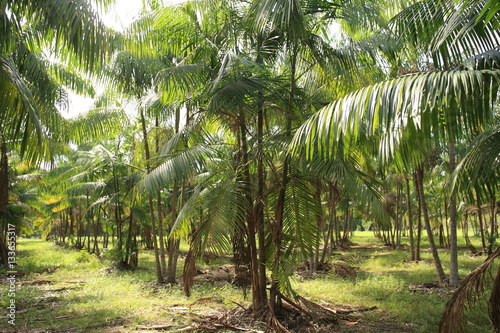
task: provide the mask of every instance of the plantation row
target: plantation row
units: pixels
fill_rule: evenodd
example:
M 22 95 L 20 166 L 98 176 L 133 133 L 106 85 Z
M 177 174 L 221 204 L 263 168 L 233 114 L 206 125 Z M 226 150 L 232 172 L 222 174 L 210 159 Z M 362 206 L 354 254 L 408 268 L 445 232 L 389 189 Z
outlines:
M 0 5 L 0 97 L 0 258 L 3 265 L 9 264 L 8 232 L 13 225 L 17 236 L 37 234 L 97 254 L 107 251 L 115 266 L 123 270 L 139 268 L 141 250 L 153 249 L 157 284 L 177 283 L 181 241 L 188 245 L 182 268 L 183 287 L 188 296 L 193 288 L 197 260 L 212 255 L 230 255 L 238 279 L 250 287 L 254 319 L 267 323 L 270 329 L 287 333 L 284 303 L 301 310 L 290 278 L 301 264 L 312 273 L 325 267 L 334 250 L 349 246 L 353 230 L 373 230 L 381 241 L 396 250 L 404 245 L 401 238 L 408 235 L 409 261 L 421 261 L 423 239 L 427 239 L 439 286 L 460 286 L 459 231 L 471 252 L 491 255 L 488 260 L 457 292 L 439 329 L 446 333 L 463 324 L 461 308 L 476 295 L 467 292 L 497 257 L 500 136 L 497 100 L 500 74 L 499 19 L 494 1 L 346 1 L 341 4 L 311 0 L 225 0 L 191 1 L 170 5 L 161 1 L 146 1 L 133 23 L 119 31 L 105 25 L 104 14 L 122 2 L 110 0 L 47 1 L 7 0 Z M 64 116 L 74 93 L 94 99 L 87 113 L 66 120 Z M 498 299 L 493 296 L 489 314 L 495 327 L 500 328 Z M 444 266 L 439 246 L 449 249 L 449 266 Z M 472 244 L 469 233 L 480 236 L 480 246 Z M 317 304 L 310 307 L 328 312 Z

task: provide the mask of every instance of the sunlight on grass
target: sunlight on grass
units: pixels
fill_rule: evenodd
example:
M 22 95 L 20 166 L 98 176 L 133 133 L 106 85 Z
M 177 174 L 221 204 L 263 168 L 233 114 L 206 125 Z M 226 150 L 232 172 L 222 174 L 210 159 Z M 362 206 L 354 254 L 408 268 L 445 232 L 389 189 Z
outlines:
M 151 251 L 141 251 L 141 267 L 134 271 L 122 271 L 105 269 L 109 263 L 85 252 L 61 247 L 41 240 L 22 239 L 18 245 L 19 261 L 18 271 L 28 273 L 20 282 L 17 294 L 18 314 L 16 327 L 26 329 L 42 329 L 46 331 L 71 331 L 78 326 L 80 332 L 102 332 L 104 326 L 126 326 L 133 330 L 138 325 L 146 325 L 166 323 L 187 325 L 196 317 L 217 308 L 224 309 L 235 307 L 235 302 L 242 304 L 249 301 L 243 300 L 242 292 L 231 286 L 216 287 L 209 283 L 197 285 L 192 289 L 192 297 L 188 298 L 179 286 L 159 285 L 155 284 L 154 257 Z M 7 328 L 3 320 L 0 324 L 0 332 Z M 5 285 L 0 285 L 0 292 L 4 293 Z M 2 298 L 2 307 L 6 305 Z M 39 281 L 44 284 L 35 284 Z
M 321 276 L 312 280 L 296 278 L 293 285 L 298 294 L 318 301 L 364 307 L 376 307 L 393 315 L 398 322 L 413 323 L 412 331 L 422 333 L 435 332 L 446 302 L 453 292 L 446 290 L 430 290 L 426 293 L 411 291 L 409 285 L 437 282 L 437 277 L 432 257 L 424 242 L 422 247 L 421 256 L 422 260 L 418 262 L 409 262 L 409 251 L 395 250 L 381 245 L 371 232 L 356 232 L 352 242 L 366 246 L 376 246 L 371 252 L 354 245 L 348 252 L 337 253 L 331 258 L 333 262 L 343 262 L 355 266 L 358 272 L 356 277 L 340 277 L 330 274 Z M 486 304 L 478 307 L 484 311 L 476 310 L 467 316 L 468 323 L 467 332 L 492 332 L 487 315 Z M 463 278 L 484 261 L 485 257 L 479 256 L 471 256 L 467 250 L 463 249 L 459 251 L 460 276 Z M 448 270 L 449 262 L 448 254 L 440 250 L 440 255 L 444 268 Z M 380 314 L 375 311 L 366 313 L 367 317 L 377 320 Z
M 249 308 L 250 300 L 244 299 L 242 291 L 230 285 L 217 286 L 211 283 L 196 284 L 193 288 L 191 298 L 186 297 L 180 285 L 159 285 L 155 283 L 155 267 L 153 250 L 139 252 L 139 268 L 133 271 L 121 271 L 109 268 L 112 262 L 101 259 L 82 251 L 61 247 L 45 241 L 32 239 L 21 239 L 18 248 L 18 270 L 28 274 L 20 279 L 17 297 L 19 326 L 26 330 L 70 331 L 79 326 L 79 332 L 101 332 L 110 327 L 125 327 L 125 331 L 134 331 L 140 325 L 164 324 L 169 325 L 188 325 L 196 318 L 211 311 L 235 308 L 237 303 Z M 330 259 L 333 264 L 349 265 L 355 268 L 356 276 L 342 277 L 331 274 L 319 274 L 314 280 L 295 276 L 292 284 L 298 294 L 321 304 L 328 303 L 338 306 L 376 307 L 376 309 L 363 313 L 362 320 L 373 321 L 387 320 L 396 323 L 409 323 L 412 333 L 435 332 L 445 304 L 452 292 L 446 289 L 430 289 L 424 292 L 411 290 L 411 285 L 436 282 L 437 278 L 431 254 L 422 246 L 422 261 L 410 263 L 407 250 L 395 250 L 382 244 L 369 232 L 356 232 L 354 239 L 357 244 L 348 250 L 336 251 Z M 490 332 L 485 300 L 480 307 L 467 315 L 467 332 Z M 467 250 L 463 249 L 459 252 L 460 276 L 464 277 L 485 260 L 480 256 L 471 256 Z M 227 257 L 213 260 L 210 265 L 219 265 L 227 263 Z M 447 271 L 449 259 L 442 249 L 440 255 Z M 183 263 L 179 260 L 179 275 Z M 2 294 L 6 286 L 0 285 Z M 4 323 L 0 323 L 0 332 L 3 328 Z M 2 298 L 0 304 L 7 305 Z M 204 268 L 206 263 L 199 263 Z

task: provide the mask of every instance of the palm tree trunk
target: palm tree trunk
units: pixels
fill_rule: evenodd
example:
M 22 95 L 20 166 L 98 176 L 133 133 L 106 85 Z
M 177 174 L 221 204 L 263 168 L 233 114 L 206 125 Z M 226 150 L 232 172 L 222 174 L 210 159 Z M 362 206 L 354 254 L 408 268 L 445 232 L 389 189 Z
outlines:
M 266 252 L 264 228 L 264 190 L 265 186 L 264 153 L 263 145 L 264 127 L 264 110 L 262 105 L 260 105 L 257 115 L 257 196 L 255 206 L 255 221 L 258 243 L 259 265 L 259 286 L 266 286 L 266 268 L 265 264 L 266 258 Z M 260 288 L 261 298 L 265 300 L 267 296 L 265 288 Z
M 246 135 L 247 131 L 246 122 L 244 111 L 240 110 L 239 119 L 239 131 L 241 158 L 240 164 L 242 177 L 246 190 L 246 197 L 248 202 L 247 231 L 248 245 L 250 256 L 252 283 L 252 309 L 255 315 L 261 311 L 265 304 L 266 297 L 261 296 L 266 295 L 265 284 L 263 286 L 260 280 L 260 263 L 258 259 L 258 253 L 256 235 L 257 237 L 257 230 L 256 230 L 252 196 L 250 174 L 248 162 L 248 147 Z
M 323 231 L 324 227 L 324 221 L 322 212 L 323 212 L 321 200 L 321 195 L 322 185 L 320 180 L 315 180 L 315 186 L 316 190 L 314 194 L 315 203 L 318 205 L 318 212 L 316 215 L 316 219 L 318 228 L 318 232 L 316 236 L 315 245 L 315 249 L 314 253 L 313 264 L 311 267 L 314 271 L 316 271 L 320 262 L 320 257 L 319 253 L 320 251 L 321 235 Z
M 494 187 L 491 190 L 491 236 L 498 237 L 498 227 L 497 220 L 498 206 L 496 200 L 496 195 L 495 193 L 496 191 Z
M 282 238 L 284 218 L 284 212 L 286 196 L 286 191 L 289 180 L 289 168 L 290 159 L 287 153 L 283 165 L 282 177 L 276 206 L 273 233 L 272 237 L 274 244 L 274 260 L 271 275 L 271 283 L 269 304 L 272 312 L 275 313 L 281 305 L 280 293 L 279 286 L 277 282 L 278 272 L 281 262 L 281 254 Z M 290 80 L 288 101 L 290 109 L 286 111 L 285 116 L 286 120 L 285 135 L 290 137 L 292 126 L 292 121 L 291 116 L 295 107 L 295 99 L 296 77 L 298 54 L 298 42 L 295 40 L 289 40 L 291 53 L 290 56 Z
M 421 245 L 422 223 L 422 205 L 419 192 L 419 188 L 417 176 L 417 172 L 415 170 L 413 173 L 413 180 L 415 188 L 417 192 L 418 205 L 417 216 L 417 237 L 416 241 L 415 258 L 416 262 L 421 260 L 420 251 Z
M 496 219 L 497 209 L 495 191 L 495 187 L 491 187 L 490 190 L 490 199 L 491 197 L 490 204 L 490 237 L 488 247 L 488 255 L 491 255 L 493 252 L 493 247 L 495 243 L 496 238 L 498 234 L 496 226 Z
M 161 266 L 159 252 L 157 236 L 157 232 L 155 220 L 155 215 L 152 196 L 148 193 L 148 199 L 149 211 L 151 220 L 152 228 L 151 232 L 152 232 L 153 243 L 156 269 L 157 283 L 164 283 L 164 276 L 162 273 L 162 268 Z M 141 121 L 145 152 L 146 158 L 146 169 L 149 174 L 150 171 L 150 152 L 147 133 L 146 122 L 143 110 L 141 108 L 140 113 Z
M 169 235 L 167 253 L 168 251 L 168 259 L 166 279 L 167 283 L 175 283 L 176 276 L 175 257 L 177 250 L 177 242 L 174 238 Z M 173 185 L 171 203 L 171 218 L 170 231 L 173 227 L 177 218 L 177 210 L 178 192 L 178 188 L 177 181 L 174 181 Z
M 434 238 L 431 227 L 424 193 L 423 184 L 423 169 L 421 168 L 416 169 L 417 188 L 420 200 L 422 212 L 427 233 L 430 247 L 439 281 L 440 284 L 444 284 L 446 277 L 440 260 L 434 240 Z
M 408 226 L 409 230 L 410 250 L 410 260 L 412 261 L 416 260 L 415 245 L 413 227 L 414 229 L 413 222 L 412 208 L 411 201 L 411 192 L 408 175 L 405 172 L 404 176 L 406 187 L 406 198 L 407 204 Z
M 179 245 L 179 241 L 169 235 L 168 246 L 167 250 L 168 252 L 168 259 L 166 279 L 168 283 L 176 283 L 176 272 L 178 252 Z M 173 184 L 171 202 L 171 220 L 170 231 L 173 227 L 177 218 L 178 195 L 179 187 L 177 181 L 174 180 Z M 178 134 L 180 129 L 180 110 L 176 108 L 174 129 L 176 134 Z
M 165 250 L 164 232 L 163 221 L 163 208 L 161 194 L 159 191 L 157 194 L 157 206 L 158 226 L 158 230 L 157 230 L 159 241 L 159 253 L 160 261 L 162 276 L 166 277 L 167 275 L 167 268 Z
M 449 284 L 451 287 L 455 287 L 459 285 L 458 266 L 458 258 L 457 219 L 457 208 L 456 201 L 454 193 L 451 193 L 449 205 L 449 210 L 450 214 L 449 219 L 449 232 L 450 254 L 450 273 Z M 449 152 L 450 174 L 454 171 L 456 167 L 456 151 L 455 140 L 454 136 L 453 131 L 450 131 Z
M 158 223 L 159 251 L 160 261 L 162 276 L 168 278 L 165 251 L 164 227 L 163 224 L 163 211 L 161 193 L 162 192 L 158 191 L 157 196 L 157 207 Z M 156 143 L 156 150 L 157 156 L 159 153 L 159 139 L 157 134 L 155 139 Z M 156 128 L 159 128 L 159 119 L 157 115 L 155 119 L 155 124 Z M 178 121 L 177 123 L 177 129 L 178 127 Z M 175 281 L 175 276 L 174 279 Z
M 481 238 L 482 250 L 485 254 L 487 250 L 486 239 L 484 230 L 484 226 L 482 212 L 480 200 L 478 194 L 477 190 L 476 193 L 476 199 L 477 215 L 478 225 L 480 233 Z
M 283 228 L 286 187 L 289 179 L 288 175 L 289 163 L 289 159 L 287 156 L 284 161 L 282 179 L 278 197 L 278 201 L 276 206 L 274 227 L 273 230 L 273 236 L 272 240 L 274 245 L 274 260 L 272 268 L 271 286 L 270 291 L 270 307 L 275 314 L 280 304 L 279 299 L 279 287 L 277 282 L 279 269 L 281 260 L 281 256 L 282 234 Z
M 477 250 L 475 248 L 472 244 L 469 237 L 468 232 L 468 218 L 470 214 L 465 214 L 463 225 L 462 230 L 463 228 L 463 236 L 465 240 L 467 246 L 471 252 L 473 254 L 477 254 Z
M 100 254 L 98 239 L 100 225 L 101 211 L 100 206 L 97 211 L 97 215 L 94 226 L 94 242 L 93 251 L 98 257 Z
M 2 265 L 7 265 L 7 254 L 8 250 L 7 245 L 7 221 L 6 219 L 8 203 L 8 190 L 9 184 L 7 147 L 6 146 L 5 138 L 2 134 L 1 140 L 0 157 L 0 261 Z

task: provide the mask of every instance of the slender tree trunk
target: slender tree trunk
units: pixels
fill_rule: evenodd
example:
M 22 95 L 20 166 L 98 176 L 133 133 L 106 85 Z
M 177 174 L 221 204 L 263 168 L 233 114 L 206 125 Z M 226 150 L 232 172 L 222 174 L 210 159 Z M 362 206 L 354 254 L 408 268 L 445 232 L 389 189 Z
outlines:
M 286 196 L 286 191 L 289 180 L 289 174 L 290 162 L 288 154 L 287 154 L 283 163 L 282 177 L 278 195 L 278 200 L 276 206 L 273 232 L 274 252 L 274 260 L 271 275 L 271 283 L 269 304 L 272 312 L 275 313 L 281 308 L 281 302 L 279 286 L 277 283 L 279 271 L 278 271 L 281 264 L 281 251 L 283 231 L 284 216 L 284 212 Z M 289 41 L 291 46 L 290 63 L 290 80 L 288 101 L 290 109 L 285 114 L 286 122 L 285 133 L 286 137 L 290 136 L 292 127 L 292 121 L 291 117 L 295 108 L 295 99 L 296 77 L 298 54 L 298 44 L 294 41 Z
M 62 242 L 65 243 L 65 240 L 68 232 L 69 224 L 69 220 L 67 216 L 67 212 L 65 210 L 61 212 L 61 223 L 65 224 L 64 225 L 64 229 L 61 236 L 62 236 Z
M 331 181 L 328 184 L 328 227 L 324 242 L 324 248 L 321 259 L 321 262 L 325 262 L 327 253 L 333 254 L 333 249 L 335 245 L 335 238 L 334 234 L 336 226 L 336 202 L 337 198 L 334 185 Z
M 93 213 L 92 215 L 88 210 L 90 205 L 89 200 L 89 194 L 87 190 L 86 196 L 86 200 L 87 220 L 87 252 L 91 253 L 91 231 L 94 221 Z
M 400 214 L 401 208 L 401 190 L 399 180 L 396 186 L 396 204 L 395 221 L 396 227 L 395 234 L 396 232 L 395 241 L 395 248 L 399 248 L 401 245 L 401 228 L 402 230 Z
M 265 197 L 264 199 L 265 181 L 264 158 L 263 140 L 264 138 L 264 110 L 262 105 L 260 105 L 257 116 L 257 194 L 255 206 L 255 222 L 258 241 L 259 267 L 259 286 L 266 286 L 266 267 L 265 263 L 266 259 L 266 250 L 264 228 L 264 205 Z M 260 288 L 261 295 L 259 296 L 265 300 L 267 296 L 265 288 Z
M 74 219 L 73 208 L 71 207 L 69 207 L 69 211 L 67 212 L 69 220 L 69 242 L 72 243 L 74 239 L 73 237 L 74 235 Z
M 439 281 L 440 284 L 444 284 L 446 277 L 439 257 L 437 249 L 435 244 L 427 208 L 423 186 L 423 171 L 420 167 L 416 172 L 417 177 L 417 188 L 420 199 L 421 207 L 428 238 L 429 243 Z
M 498 237 L 498 227 L 497 220 L 498 206 L 496 200 L 496 191 L 494 187 L 491 190 L 491 235 L 494 237 Z
M 488 247 L 488 255 L 491 255 L 493 252 L 493 247 L 495 243 L 495 240 L 498 235 L 498 233 L 496 227 L 496 219 L 497 209 L 495 192 L 495 188 L 493 187 L 491 188 L 490 189 L 490 199 L 491 197 L 490 204 L 490 237 Z
M 98 257 L 100 254 L 100 253 L 98 241 L 99 234 L 100 220 L 101 216 L 100 215 L 101 213 L 100 206 L 97 211 L 97 215 L 94 225 L 93 223 L 94 239 L 93 251 Z
M 484 229 L 484 225 L 482 212 L 480 200 L 476 190 L 476 206 L 478 211 L 477 212 L 478 225 L 480 233 L 481 239 L 482 249 L 483 253 L 486 253 L 487 251 L 486 239 Z
M 163 219 L 163 211 L 161 193 L 162 192 L 158 191 L 157 196 L 157 204 L 158 226 L 159 248 L 160 261 L 162 276 L 168 280 L 167 265 L 166 261 L 165 248 L 165 243 Z M 158 156 L 160 148 L 159 145 L 159 139 L 157 134 L 155 139 L 156 143 L 156 152 Z M 159 119 L 156 115 L 155 124 L 156 128 L 159 128 Z M 178 121 L 176 121 L 176 134 L 178 131 Z M 173 279 L 175 282 L 175 274 Z
M 273 230 L 274 259 L 272 270 L 272 277 L 270 293 L 270 304 L 271 308 L 274 313 L 278 311 L 281 304 L 279 297 L 279 287 L 277 283 L 281 258 L 281 251 L 284 214 L 286 187 L 288 183 L 288 178 L 289 160 L 286 156 L 283 168 L 283 172 L 282 177 L 275 214 L 275 224 Z
M 456 203 L 455 194 L 452 192 L 450 196 L 449 209 L 450 214 L 449 219 L 449 232 L 450 254 L 450 273 L 449 284 L 451 287 L 455 287 L 459 285 L 458 264 L 458 244 L 457 233 L 458 229 L 457 222 L 457 207 Z M 449 152 L 450 174 L 454 171 L 456 167 L 456 151 L 455 140 L 454 136 L 453 131 L 450 131 Z
M 265 305 L 266 298 L 261 296 L 266 295 L 265 285 L 260 284 L 260 263 L 258 259 L 258 253 L 256 236 L 257 236 L 254 213 L 249 166 L 248 151 L 248 147 L 246 135 L 247 129 L 244 111 L 240 110 L 239 117 L 239 130 L 241 158 L 240 166 L 248 204 L 247 229 L 248 246 L 250 254 L 251 271 L 252 281 L 252 309 L 255 315 L 256 315 L 262 310 Z
M 468 231 L 468 218 L 470 214 L 466 214 L 464 219 L 463 226 L 463 235 L 467 246 L 471 252 L 473 254 L 477 254 L 477 251 L 471 242 L 469 238 Z
M 157 231 L 155 219 L 155 215 L 152 195 L 148 193 L 148 201 L 150 217 L 151 218 L 153 243 L 155 258 L 156 274 L 158 283 L 164 283 L 164 276 L 162 273 L 162 267 L 161 267 L 159 250 L 158 246 Z M 143 136 L 146 159 L 146 168 L 148 174 L 150 171 L 150 152 L 147 131 L 146 122 L 143 110 L 141 108 L 140 113 L 141 121 Z
M 178 252 L 179 242 L 173 237 L 169 233 L 168 246 L 167 250 L 168 252 L 168 256 L 167 271 L 166 278 L 168 283 L 176 283 L 176 268 Z M 175 179 L 173 183 L 171 202 L 171 216 L 170 233 L 177 218 L 178 198 L 178 194 L 179 188 L 178 183 Z M 180 112 L 177 108 L 175 115 L 175 134 L 178 134 L 180 129 Z
M 411 196 L 411 190 L 409 182 L 408 174 L 404 174 L 404 176 L 406 187 L 406 196 L 407 206 L 408 226 L 409 230 L 410 250 L 410 259 L 411 261 L 415 261 L 416 259 L 414 235 L 413 217 L 412 213 Z
M 343 235 L 342 240 L 342 244 L 347 244 L 348 242 L 347 243 L 349 236 L 349 227 L 350 209 L 349 198 L 346 198 L 346 207 L 344 216 Z
M 9 184 L 8 163 L 7 147 L 4 135 L 0 137 L 1 140 L 0 145 L 0 262 L 7 267 L 8 262 L 7 257 L 8 250 L 7 243 L 7 230 L 8 226 L 7 221 L 8 193 Z
M 316 236 L 315 245 L 316 245 L 314 253 L 313 263 L 312 267 L 313 271 L 316 271 L 320 262 L 320 250 L 321 236 L 323 232 L 324 226 L 323 212 L 321 198 L 322 185 L 320 180 L 315 180 L 315 186 L 316 190 L 314 194 L 315 203 L 318 205 L 318 211 L 316 214 L 316 221 L 318 228 L 318 232 Z
M 415 253 L 415 258 L 416 262 L 421 260 L 420 251 L 421 245 L 422 223 L 422 204 L 420 198 L 418 181 L 417 176 L 417 171 L 413 172 L 413 179 L 415 188 L 417 192 L 418 205 L 417 216 L 417 235 Z
M 167 250 L 168 254 L 168 259 L 166 279 L 168 283 L 175 283 L 176 277 L 176 268 L 174 264 L 175 262 L 175 254 L 177 250 L 176 241 L 174 237 L 169 233 L 168 242 L 168 246 Z M 177 218 L 178 190 L 178 186 L 177 181 L 174 181 L 173 185 L 171 201 L 171 216 L 170 233 Z
M 167 268 L 165 250 L 164 230 L 163 221 L 163 208 L 161 194 L 159 191 L 157 194 L 157 205 L 158 227 L 159 249 L 160 264 L 161 266 L 161 272 L 163 277 L 167 277 Z

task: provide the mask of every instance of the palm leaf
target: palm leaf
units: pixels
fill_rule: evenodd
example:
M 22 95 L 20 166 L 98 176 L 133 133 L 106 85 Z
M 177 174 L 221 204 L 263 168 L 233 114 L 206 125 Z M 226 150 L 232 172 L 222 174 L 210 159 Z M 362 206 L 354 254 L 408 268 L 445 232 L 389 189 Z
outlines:
M 76 54 L 80 62 L 83 63 L 86 69 L 94 69 L 95 65 L 103 60 L 110 45 L 107 43 L 108 31 L 89 2 L 85 0 L 77 0 L 70 2 L 63 2 L 55 0 L 49 0 L 47 1 L 17 1 L 13 2 L 11 8 L 15 13 L 27 18 L 31 22 L 41 22 L 45 27 L 45 31 L 53 32 L 54 39 L 54 46 L 57 52 L 69 49 Z M 39 24 L 39 28 L 43 25 Z
M 299 37 L 304 35 L 307 20 L 305 19 L 301 1 L 297 0 L 280 0 L 276 1 L 268 0 L 259 0 L 253 2 L 250 11 L 251 15 L 253 18 L 254 30 L 261 32 L 271 30 L 278 30 L 285 31 L 295 37 Z
M 31 91 L 22 78 L 15 64 L 11 59 L 0 56 L 0 91 L 5 92 L 0 105 L 2 112 L 0 113 L 2 126 L 2 132 L 9 133 L 9 137 L 14 138 L 22 137 L 21 154 L 26 150 L 29 136 L 33 130 L 40 144 L 42 140 L 42 125 L 40 120 L 36 101 Z
M 211 155 L 212 150 L 205 146 L 201 145 L 192 147 L 166 157 L 166 160 L 144 177 L 139 184 L 139 188 L 146 190 L 151 193 L 155 193 L 169 185 L 175 180 L 183 180 L 193 176 L 203 169 L 206 162 L 206 158 Z
M 456 135 L 471 135 L 481 130 L 481 124 L 491 118 L 491 104 L 496 96 L 492 95 L 496 88 L 492 86 L 500 74 L 499 70 L 483 71 L 456 70 L 444 72 L 426 73 L 406 76 L 372 85 L 348 94 L 322 109 L 302 125 L 296 133 L 291 146 L 291 153 L 298 154 L 304 151 L 307 158 L 312 159 L 316 151 L 324 158 L 332 157 L 342 139 L 343 148 L 346 152 L 358 141 L 358 137 L 365 132 L 368 138 L 385 132 L 389 140 L 383 140 L 380 149 L 382 159 L 386 161 L 398 150 L 400 137 L 410 129 L 421 131 L 438 142 L 447 138 L 447 131 L 455 128 Z M 446 125 L 442 124 L 443 118 Z
M 172 104 L 176 101 L 179 105 L 189 98 L 198 94 L 204 86 L 205 82 L 208 80 L 209 72 L 205 66 L 197 65 L 181 65 L 179 66 L 171 67 L 161 70 L 156 77 L 157 84 L 162 93 L 162 102 L 165 104 Z
M 484 133 L 477 137 L 471 145 L 471 149 L 457 167 L 451 176 L 451 187 L 461 195 L 466 198 L 471 202 L 474 202 L 473 192 L 482 195 L 486 202 L 490 197 L 490 189 L 497 187 L 499 173 L 500 155 L 500 128 L 497 127 Z
M 462 282 L 460 286 L 455 292 L 447 303 L 439 324 L 439 333 L 465 332 L 463 325 L 464 310 L 474 307 L 484 293 L 484 287 L 488 280 L 492 277 L 490 269 L 496 258 L 500 257 L 500 247 L 495 252 L 490 255 L 483 263 L 469 274 Z M 500 314 L 499 307 L 498 289 L 499 285 L 499 274 L 495 280 L 495 286 L 496 290 L 492 293 L 490 300 L 490 316 L 495 326 L 496 331 L 500 331 L 500 326 L 498 320 Z
M 128 120 L 122 109 L 114 110 L 110 110 L 96 109 L 78 117 L 67 121 L 66 124 L 67 141 L 78 143 L 92 142 L 107 135 L 110 137 L 118 133 L 123 125 Z
M 422 55 L 430 57 L 436 67 L 448 69 L 461 62 L 464 56 L 469 57 L 475 54 L 483 52 L 494 47 L 500 43 L 490 23 L 485 24 L 478 19 L 485 2 L 472 3 L 468 5 L 458 5 L 459 7 L 465 6 L 463 10 L 457 10 L 457 5 L 455 1 L 433 1 L 427 0 L 418 2 L 404 10 L 391 21 L 391 25 L 397 36 L 408 42 L 422 52 Z M 423 57 L 421 61 L 427 61 Z

